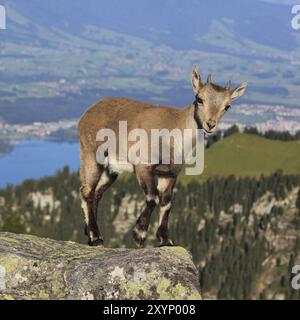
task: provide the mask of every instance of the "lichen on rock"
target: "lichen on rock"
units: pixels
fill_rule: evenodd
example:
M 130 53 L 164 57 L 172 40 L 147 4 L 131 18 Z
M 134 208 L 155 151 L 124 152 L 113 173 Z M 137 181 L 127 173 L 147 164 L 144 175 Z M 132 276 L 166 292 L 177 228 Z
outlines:
M 184 248 L 176 247 L 138 249 L 114 249 L 99 247 L 92 248 L 87 246 L 71 242 L 63 242 L 26 235 L 18 235 L 6 233 L 0 233 L 0 299 L 19 299 L 26 300 L 37 299 L 41 300 L 56 299 L 82 299 L 87 300 L 94 299 L 99 300 L 116 299 L 175 299 L 200 299 L 197 270 L 192 261 L 191 256 Z

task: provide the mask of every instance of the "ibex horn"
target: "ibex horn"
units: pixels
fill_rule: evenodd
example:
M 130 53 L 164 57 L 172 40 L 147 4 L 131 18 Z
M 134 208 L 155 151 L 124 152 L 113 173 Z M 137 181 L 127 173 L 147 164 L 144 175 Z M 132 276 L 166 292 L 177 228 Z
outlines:
M 229 80 L 226 86 L 227 89 L 230 89 L 232 83 L 231 80 Z

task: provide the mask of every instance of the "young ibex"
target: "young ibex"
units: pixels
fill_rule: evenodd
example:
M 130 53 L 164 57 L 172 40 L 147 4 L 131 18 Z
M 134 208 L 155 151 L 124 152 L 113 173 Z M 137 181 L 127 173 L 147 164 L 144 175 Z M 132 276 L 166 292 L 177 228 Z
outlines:
M 106 153 L 107 160 L 105 164 L 99 164 L 96 157 L 97 149 L 103 142 L 96 141 L 97 133 L 104 128 L 112 129 L 116 134 L 119 130 L 119 121 L 127 121 L 128 131 L 139 127 L 149 133 L 151 129 L 165 129 L 172 130 L 176 128 L 183 129 L 203 129 L 207 134 L 215 131 L 220 120 L 230 106 L 232 101 L 243 95 L 247 86 L 245 82 L 232 91 L 229 84 L 225 87 L 212 83 L 210 75 L 204 85 L 198 71 L 195 67 L 192 72 L 192 86 L 194 91 L 195 101 L 191 104 L 181 109 L 157 106 L 123 98 L 109 98 L 99 101 L 87 110 L 80 120 L 78 129 L 80 140 L 80 156 L 81 160 L 80 171 L 82 207 L 85 223 L 85 231 L 89 239 L 89 246 L 103 245 L 103 240 L 97 224 L 97 214 L 98 204 L 105 191 L 114 183 L 121 171 L 129 171 L 134 172 L 140 185 L 146 196 L 146 203 L 133 231 L 133 236 L 138 245 L 142 245 L 145 241 L 151 214 L 156 205 L 160 204 L 159 225 L 156 235 L 161 246 L 172 246 L 173 242 L 169 239 L 168 230 L 168 218 L 171 208 L 172 193 L 178 175 L 183 166 L 172 163 L 168 165 L 157 164 L 153 165 L 130 163 L 126 165 L 122 165 L 116 161 L 112 161 L 110 155 Z M 122 145 L 123 141 L 117 141 L 117 145 Z M 117 139 L 127 139 L 127 137 L 120 137 Z M 158 182 L 156 185 L 156 177 Z

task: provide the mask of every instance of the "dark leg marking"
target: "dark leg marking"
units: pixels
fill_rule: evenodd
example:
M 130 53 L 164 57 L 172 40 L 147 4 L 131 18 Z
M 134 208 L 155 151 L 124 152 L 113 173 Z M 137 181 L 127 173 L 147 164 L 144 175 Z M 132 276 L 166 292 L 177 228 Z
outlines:
M 134 229 L 133 230 L 133 237 L 136 242 L 139 246 L 143 245 L 146 239 L 146 237 L 150 222 L 150 218 L 153 211 L 156 205 L 156 204 L 155 200 L 147 200 L 145 209 L 143 210 L 136 223 L 136 225 Z
M 159 201 L 159 196 L 158 191 L 155 184 L 155 180 L 152 168 L 147 167 L 143 166 L 135 167 L 135 170 L 138 181 L 146 196 L 146 202 L 145 207 L 137 220 L 136 225 L 133 230 L 133 237 L 136 242 L 138 246 L 142 246 L 144 244 L 149 226 L 151 215 L 154 209 Z
M 158 177 L 158 188 L 160 196 L 160 207 L 159 226 L 156 234 L 157 238 L 160 243 L 160 246 L 172 246 L 174 245 L 173 241 L 169 239 L 168 224 L 169 215 L 171 210 L 172 204 L 172 199 L 173 191 L 176 181 L 176 177 Z

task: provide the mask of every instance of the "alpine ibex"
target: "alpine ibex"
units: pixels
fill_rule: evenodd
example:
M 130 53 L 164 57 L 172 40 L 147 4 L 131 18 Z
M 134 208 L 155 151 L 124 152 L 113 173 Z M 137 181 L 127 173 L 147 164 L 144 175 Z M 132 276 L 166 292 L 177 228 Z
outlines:
M 130 162 L 126 165 L 111 160 L 110 154 L 106 153 L 106 163 L 99 163 L 96 156 L 97 150 L 103 142 L 97 141 L 97 133 L 104 128 L 113 129 L 117 134 L 119 121 L 127 121 L 129 131 L 138 127 L 148 132 L 154 128 L 172 130 L 176 128 L 183 130 L 187 128 L 194 129 L 203 129 L 207 134 L 215 131 L 220 120 L 230 106 L 232 101 L 243 95 L 247 86 L 246 81 L 234 89 L 230 89 L 230 80 L 227 86 L 223 87 L 213 83 L 209 74 L 205 85 L 202 81 L 198 69 L 194 68 L 192 72 L 192 86 L 195 98 L 193 103 L 181 109 L 152 105 L 124 98 L 109 98 L 99 101 L 88 109 L 79 121 L 78 131 L 80 140 L 80 158 L 81 162 L 80 169 L 82 207 L 85 223 L 85 232 L 89 239 L 89 245 L 93 246 L 102 245 L 103 241 L 97 222 L 97 214 L 98 204 L 105 191 L 115 182 L 119 174 L 123 171 L 133 171 L 137 177 L 138 182 L 146 196 L 146 202 L 133 230 L 133 236 L 138 245 L 142 245 L 145 241 L 151 214 L 156 205 L 160 205 L 159 226 L 156 234 L 161 246 L 172 246 L 173 242 L 169 239 L 168 230 L 168 219 L 171 208 L 172 196 L 177 177 L 183 166 L 172 163 L 168 165 L 156 164 L 134 164 Z M 119 146 L 126 140 L 116 141 Z M 127 139 L 127 137 L 119 137 L 118 140 Z

